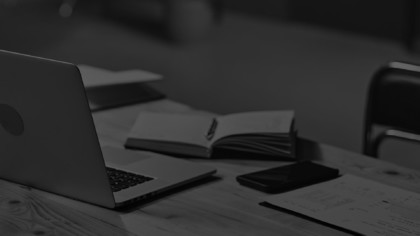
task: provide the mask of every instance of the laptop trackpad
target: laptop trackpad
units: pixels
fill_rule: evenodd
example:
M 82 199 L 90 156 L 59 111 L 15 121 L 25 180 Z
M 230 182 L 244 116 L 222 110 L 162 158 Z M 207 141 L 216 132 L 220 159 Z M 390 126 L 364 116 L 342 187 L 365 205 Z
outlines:
M 106 163 L 110 163 L 123 166 L 125 165 L 129 165 L 133 163 L 151 158 L 152 156 L 150 152 L 134 151 L 127 150 L 119 148 L 109 147 L 102 147 L 102 152 Z

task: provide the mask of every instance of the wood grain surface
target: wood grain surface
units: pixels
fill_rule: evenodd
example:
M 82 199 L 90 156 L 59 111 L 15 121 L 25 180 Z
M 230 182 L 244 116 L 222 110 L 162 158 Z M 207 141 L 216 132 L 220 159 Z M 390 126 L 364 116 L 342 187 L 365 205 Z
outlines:
M 261 160 L 257 157 L 253 159 L 228 158 L 211 160 L 190 158 L 189 160 L 216 167 L 218 171 L 214 177 L 179 189 L 148 203 L 140 204 L 124 210 L 116 211 L 95 206 L 31 188 L 0 180 L 0 235 L 185 235 L 300 235 L 304 236 L 315 235 L 349 235 L 348 233 L 293 215 L 258 205 L 267 194 L 241 186 L 234 180 L 237 175 L 270 167 L 285 165 L 291 162 L 271 160 Z M 340 169 L 341 173 L 350 173 L 420 193 L 420 173 L 406 168 L 327 145 L 300 138 L 298 144 L 298 158 L 311 160 Z M 97 112 L 93 114 L 101 144 L 122 147 L 127 135 L 137 116 L 142 110 L 169 112 L 195 112 L 208 113 L 168 100 L 162 100 L 149 103 Z

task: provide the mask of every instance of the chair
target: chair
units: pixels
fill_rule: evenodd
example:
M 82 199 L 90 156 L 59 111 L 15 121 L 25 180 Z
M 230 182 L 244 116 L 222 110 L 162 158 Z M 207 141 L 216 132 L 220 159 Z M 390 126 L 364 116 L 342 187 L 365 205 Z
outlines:
M 386 139 L 395 139 L 399 141 L 404 141 L 420 143 L 420 65 L 416 65 L 402 62 L 392 62 L 381 68 L 374 74 L 369 88 L 365 113 L 363 137 L 363 152 L 367 155 L 378 158 L 378 151 L 381 144 Z

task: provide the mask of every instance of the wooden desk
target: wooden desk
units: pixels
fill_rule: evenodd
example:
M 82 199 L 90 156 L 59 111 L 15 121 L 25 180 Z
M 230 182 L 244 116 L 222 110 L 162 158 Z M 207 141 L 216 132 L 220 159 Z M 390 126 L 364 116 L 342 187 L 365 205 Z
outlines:
M 288 235 L 347 235 L 347 234 L 320 224 L 258 205 L 261 200 L 266 194 L 241 186 L 235 180 L 236 175 L 288 163 L 277 161 L 243 160 L 212 160 L 192 159 L 194 161 L 214 166 L 218 169 L 216 177 L 198 185 L 192 186 L 142 206 L 136 207 L 126 211 L 114 211 L 69 199 L 52 194 L 0 180 L 0 235 L 184 235 Z M 299 143 L 299 158 L 316 160 L 331 166 L 337 167 L 344 172 L 349 172 L 420 193 L 420 173 L 358 154 L 307 140 L 301 139 Z M 121 146 L 139 111 L 144 110 L 183 112 L 194 112 L 189 107 L 166 100 L 126 107 L 94 113 L 94 117 L 102 144 Z

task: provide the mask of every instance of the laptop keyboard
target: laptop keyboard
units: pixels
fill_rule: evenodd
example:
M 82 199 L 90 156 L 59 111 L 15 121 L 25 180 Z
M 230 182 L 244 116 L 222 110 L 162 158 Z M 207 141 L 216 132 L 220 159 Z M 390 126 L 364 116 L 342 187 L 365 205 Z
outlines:
M 153 180 L 153 178 L 137 174 L 135 174 L 112 168 L 108 167 L 106 167 L 108 176 L 109 176 L 112 192 L 117 192 L 123 189 L 125 189 L 148 181 Z

